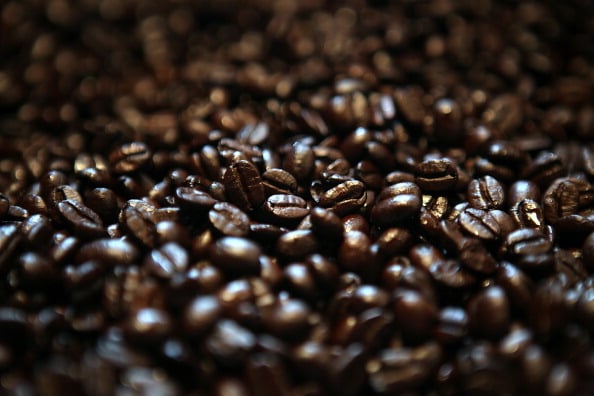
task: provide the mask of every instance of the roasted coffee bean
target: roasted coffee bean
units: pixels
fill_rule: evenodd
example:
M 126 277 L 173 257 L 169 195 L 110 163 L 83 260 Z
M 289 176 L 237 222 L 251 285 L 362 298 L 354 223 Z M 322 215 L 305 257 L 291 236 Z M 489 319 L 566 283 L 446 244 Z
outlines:
M 170 242 L 161 246 L 157 249 L 153 249 L 144 259 L 143 266 L 148 273 L 164 279 L 170 279 L 177 272 L 182 272 L 186 270 L 189 260 L 188 254 L 186 250 L 175 242 Z
M 294 230 L 286 233 L 279 238 L 276 244 L 276 252 L 282 257 L 288 260 L 298 260 L 316 252 L 319 246 L 318 241 L 314 233 L 310 230 Z
M 235 204 L 243 210 L 250 211 L 254 210 L 261 206 L 265 199 L 265 195 L 264 186 L 258 170 L 255 165 L 245 160 L 241 160 L 233 163 L 229 166 L 223 178 L 223 183 L 225 187 L 226 194 L 231 202 Z
M 510 323 L 510 312 L 508 299 L 503 289 L 497 286 L 491 286 L 477 293 L 470 301 L 467 308 L 470 328 L 472 332 L 480 336 L 488 338 L 499 338 L 507 333 Z
M 536 202 L 540 202 L 541 195 L 540 190 L 533 182 L 524 180 L 520 180 L 513 183 L 509 188 L 507 196 L 508 198 L 507 200 L 510 207 L 514 206 L 521 201 L 525 199 L 529 199 Z
M 401 331 L 404 337 L 416 342 L 425 340 L 430 336 L 437 322 L 438 316 L 438 308 L 430 301 L 426 300 L 421 293 L 411 290 L 397 290 L 394 299 L 394 314 L 396 325 Z
M 117 222 L 118 212 L 119 214 L 118 198 L 114 191 L 108 188 L 98 187 L 85 194 L 85 201 L 88 207 L 97 213 L 106 224 Z
M 302 337 L 309 327 L 309 323 L 310 309 L 303 301 L 295 299 L 289 299 L 278 302 L 272 309 L 267 310 L 263 318 L 263 325 L 270 333 L 283 339 L 297 339 Z
M 441 259 L 431 264 L 429 271 L 433 279 L 439 284 L 455 289 L 462 288 L 466 288 L 475 284 L 477 280 L 475 276 L 462 267 L 456 260 L 449 260 Z
M 183 321 L 184 330 L 190 337 L 195 338 L 202 335 L 213 327 L 220 317 L 222 313 L 222 308 L 218 299 L 214 296 L 208 295 L 200 296 L 193 299 L 184 310 Z
M 276 194 L 268 197 L 264 203 L 263 210 L 272 223 L 283 225 L 288 225 L 295 224 L 309 214 L 309 209 L 306 201 L 302 198 L 296 195 Z
M 469 334 L 469 319 L 465 310 L 458 307 L 445 307 L 439 311 L 438 322 L 433 334 L 437 341 L 443 344 L 449 345 L 458 343 L 464 339 Z
M 205 212 L 218 202 L 217 200 L 205 192 L 192 187 L 180 186 L 175 191 L 175 196 L 179 205 L 182 210 L 192 216 Z
M 463 119 L 462 111 L 459 104 L 455 100 L 448 98 L 443 98 L 436 101 L 433 106 L 433 136 L 438 142 L 447 143 L 454 143 L 463 137 L 462 119 Z
M 126 337 L 131 343 L 150 344 L 162 341 L 168 336 L 173 329 L 173 321 L 167 312 L 159 309 L 151 308 L 143 308 L 132 314 L 129 319 L 124 328 L 124 333 Z
M 19 205 L 30 214 L 41 214 L 47 217 L 49 210 L 45 201 L 39 194 L 28 193 L 21 197 L 19 201 Z M 10 205 L 7 197 L 4 196 L 0 196 L 0 218 L 4 218 L 8 214 Z
M 238 325 L 236 322 L 228 320 L 220 320 L 215 326 L 214 330 L 205 341 L 205 345 L 207 350 L 221 367 L 234 367 L 243 363 L 251 350 L 255 347 L 256 339 L 252 332 Z
M 541 206 L 536 202 L 530 199 L 523 199 L 510 208 L 510 212 L 517 225 L 521 228 L 534 228 L 544 232 L 545 228 L 545 221 Z
M 319 204 L 323 207 L 333 211 L 340 216 L 356 211 L 362 207 L 366 201 L 366 193 L 365 186 L 362 182 L 355 180 L 348 180 L 328 189 L 322 193 L 319 199 Z
M 409 252 L 409 257 L 412 264 L 417 267 L 421 269 L 428 270 L 436 262 L 444 258 L 442 253 L 435 246 L 427 244 L 419 244 L 412 247 Z
M 509 234 L 505 243 L 505 247 L 508 253 L 513 256 L 520 256 L 532 254 L 540 254 L 549 252 L 552 247 L 552 244 L 545 234 L 536 229 L 530 228 L 523 228 L 515 231 Z
M 246 236 L 250 230 L 250 220 L 247 214 L 246 214 L 234 205 L 226 202 L 220 202 L 215 204 L 208 213 L 208 218 L 214 229 L 224 235 L 239 237 Z
M 486 240 L 498 239 L 502 235 L 502 231 L 498 221 L 490 212 L 484 210 L 471 208 L 467 208 L 462 212 L 458 218 L 459 223 L 464 230 L 470 234 Z
M 467 191 L 467 199 L 472 207 L 485 210 L 490 209 L 497 209 L 501 207 L 505 200 L 504 187 L 496 179 L 488 175 L 479 179 L 474 179 L 469 183 Z
M 545 219 L 549 222 L 553 224 L 562 218 L 576 213 L 583 208 L 590 204 L 594 199 L 594 191 L 589 183 L 583 180 L 572 178 L 561 178 L 552 183 L 543 195 L 543 211 Z
M 20 283 L 27 287 L 31 287 L 35 289 L 48 289 L 50 290 L 58 284 L 59 278 L 59 272 L 55 263 L 48 259 L 36 253 L 28 252 L 21 255 L 18 260 L 18 270 Z
M 371 211 L 371 219 L 378 224 L 383 225 L 392 225 L 412 217 L 419 212 L 422 204 L 421 196 L 419 187 L 415 183 L 404 182 L 391 185 L 383 190 L 378 197 L 378 201 Z
M 538 186 L 543 187 L 547 186 L 556 179 L 563 176 L 566 172 L 561 160 L 556 154 L 542 150 L 537 157 L 523 170 L 520 176 L 533 182 Z
M 387 257 L 391 257 L 406 252 L 412 245 L 414 240 L 414 236 L 408 229 L 402 228 L 388 228 L 379 236 L 375 243 L 376 243 L 379 249 L 380 253 Z
M 289 231 L 283 227 L 265 223 L 257 223 L 251 222 L 249 225 L 249 237 L 264 244 L 273 244 L 285 233 Z
M 450 160 L 446 158 L 440 159 L 431 159 L 418 164 L 415 169 L 415 182 L 421 189 L 424 192 L 430 193 L 435 192 L 444 192 L 452 190 L 455 187 L 458 180 L 458 171 L 456 165 Z
M 495 280 L 497 285 L 506 291 L 505 292 L 509 299 L 510 305 L 512 309 L 522 313 L 526 313 L 533 294 L 534 288 L 534 284 L 530 277 L 515 266 L 508 262 L 502 262 L 499 267 Z
M 131 142 L 133 143 L 125 144 L 116 148 L 109 154 L 109 163 L 110 161 L 112 171 L 119 174 L 126 173 L 130 173 L 138 170 L 150 161 L 151 153 L 146 144 L 142 142 Z
M 315 207 L 311 210 L 310 221 L 312 225 L 312 231 L 319 237 L 324 239 L 329 242 L 339 242 L 343 236 L 343 224 L 341 218 L 333 212 L 319 207 Z
M 557 279 L 542 281 L 537 287 L 533 295 L 529 310 L 529 319 L 536 336 L 540 339 L 547 340 L 557 336 L 567 322 L 569 313 L 565 307 L 564 298 L 564 287 Z
M 132 205 L 128 205 L 120 212 L 119 219 L 120 223 L 124 229 L 131 233 L 131 235 L 147 247 L 152 248 L 155 246 L 156 240 L 156 232 L 155 225 L 151 218 L 154 212 L 154 209 L 138 208 Z M 153 212 L 148 211 L 153 209 Z
M 437 300 L 437 295 L 431 277 L 425 270 L 411 266 L 408 267 L 398 263 L 392 263 L 385 268 L 382 273 L 382 284 L 392 290 L 397 288 L 414 290 L 423 295 L 426 300 L 436 304 Z
M 338 255 L 338 263 L 343 269 L 357 273 L 366 276 L 371 276 L 376 273 L 377 267 L 376 269 L 377 264 L 371 256 L 370 251 L 371 241 L 367 235 L 359 231 L 352 231 L 344 233 L 344 238 L 339 248 Z
M 102 221 L 98 214 L 78 201 L 69 199 L 61 201 L 57 204 L 57 209 L 60 214 L 68 226 L 70 228 L 81 236 L 87 238 L 93 238 L 105 236 L 106 232 Z
M 33 248 L 39 249 L 42 247 L 47 246 L 51 239 L 54 229 L 49 218 L 40 214 L 34 214 L 21 223 L 19 228 L 19 232 L 22 236 L 22 243 Z
M 136 247 L 131 243 L 122 239 L 97 239 L 80 247 L 74 259 L 75 263 L 81 263 L 90 260 L 95 260 L 111 266 L 118 265 L 132 265 L 138 258 L 140 253 Z M 67 244 L 69 246 L 76 245 L 76 240 L 68 238 L 63 241 L 61 245 Z M 65 258 L 65 252 L 59 256 Z M 60 263 L 62 260 L 55 259 Z
M 283 168 L 297 179 L 301 183 L 306 182 L 312 174 L 314 167 L 314 153 L 311 147 L 301 143 L 297 143 L 292 145 L 285 157 L 283 164 Z
M 260 266 L 259 257 L 261 253 L 260 247 L 253 242 L 247 239 L 236 237 L 223 237 L 215 242 L 210 251 L 210 259 L 214 265 L 225 273 L 246 275 L 253 274 L 259 274 L 260 270 Z
M 371 361 L 367 368 L 370 385 L 374 392 L 380 395 L 401 394 L 418 391 L 428 384 L 432 382 L 432 377 L 439 365 L 443 353 L 440 347 L 433 342 L 429 342 L 414 348 L 401 348 L 397 349 L 393 348 L 381 350 L 377 358 Z
M 261 176 L 266 196 L 277 194 L 294 194 L 297 190 L 298 185 L 297 181 L 293 175 L 285 170 L 277 168 L 273 168 L 265 171 Z

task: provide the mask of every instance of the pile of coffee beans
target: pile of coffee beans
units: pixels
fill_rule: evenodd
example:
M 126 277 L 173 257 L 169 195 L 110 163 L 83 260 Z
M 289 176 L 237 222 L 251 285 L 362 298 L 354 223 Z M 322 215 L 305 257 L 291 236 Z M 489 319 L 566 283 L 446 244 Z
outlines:
M 0 395 L 236 395 L 240 396 L 405 395 L 594 395 L 594 4 L 590 1 L 404 0 L 400 1 L 252 0 L 163 1 L 143 0 L 5 0 L 0 7 Z

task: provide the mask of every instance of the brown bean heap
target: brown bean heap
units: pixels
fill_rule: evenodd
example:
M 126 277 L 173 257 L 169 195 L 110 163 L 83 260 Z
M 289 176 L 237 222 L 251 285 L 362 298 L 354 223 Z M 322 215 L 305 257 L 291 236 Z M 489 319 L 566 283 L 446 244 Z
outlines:
M 344 395 L 594 395 L 594 4 L 589 1 L 424 1 L 224 0 L 214 1 L 86 0 L 7 0 L 0 4 L 0 394 L 29 395 Z

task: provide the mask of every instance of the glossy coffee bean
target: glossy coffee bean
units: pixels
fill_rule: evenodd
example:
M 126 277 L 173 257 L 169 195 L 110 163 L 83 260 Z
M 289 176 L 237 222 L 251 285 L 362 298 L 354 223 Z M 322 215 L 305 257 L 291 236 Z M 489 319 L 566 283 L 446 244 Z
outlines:
M 258 245 L 247 239 L 236 237 L 223 237 L 215 242 L 210 251 L 210 259 L 214 265 L 225 273 L 236 274 L 258 274 L 260 271 L 260 265 L 259 258 L 261 251 Z
M 250 211 L 254 210 L 261 206 L 265 199 L 264 187 L 258 169 L 250 162 L 243 160 L 231 164 L 225 173 L 223 179 L 223 183 L 225 187 L 226 194 L 233 203 L 243 210 Z
M 455 164 L 448 159 L 436 159 L 424 161 L 416 166 L 415 171 L 415 183 L 425 192 L 431 193 L 432 192 L 448 191 L 453 189 L 458 181 L 458 171 Z
M 246 236 L 250 230 L 250 220 L 247 214 L 234 205 L 226 202 L 221 202 L 214 204 L 208 213 L 208 218 L 214 229 L 224 235 L 238 237 Z
M 480 336 L 488 338 L 499 338 L 506 334 L 510 323 L 510 309 L 508 300 L 504 290 L 500 287 L 496 286 L 491 286 L 476 294 L 468 304 L 467 308 L 470 328 L 473 332 Z
M 118 147 L 109 154 L 109 161 L 115 173 L 128 173 L 136 171 L 146 164 L 151 159 L 151 153 L 146 144 L 139 142 L 132 142 Z
M 473 179 L 468 185 L 467 194 L 467 198 L 471 206 L 478 209 L 497 209 L 501 207 L 505 200 L 505 194 L 504 189 L 501 183 L 493 177 L 488 175 L 479 179 Z

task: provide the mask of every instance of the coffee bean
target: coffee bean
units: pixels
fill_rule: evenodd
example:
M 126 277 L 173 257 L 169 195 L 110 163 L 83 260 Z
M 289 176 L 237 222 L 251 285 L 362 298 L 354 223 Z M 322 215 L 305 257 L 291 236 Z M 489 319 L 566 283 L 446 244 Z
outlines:
M 531 300 L 534 289 L 534 285 L 533 282 L 528 275 L 512 264 L 508 262 L 502 262 L 499 267 L 496 278 L 496 284 L 500 286 L 504 290 L 506 295 L 508 296 L 511 308 L 520 312 L 525 313 Z
M 156 240 L 156 232 L 155 225 L 151 218 L 154 212 L 154 208 L 137 208 L 129 203 L 120 213 L 119 217 L 119 221 L 123 228 L 130 232 L 132 236 L 138 240 L 147 247 L 152 248 L 155 246 Z
M 423 295 L 413 290 L 398 290 L 395 295 L 394 300 L 394 313 L 396 324 L 405 338 L 416 342 L 424 340 L 429 337 L 437 323 L 438 313 L 437 307 L 431 302 L 425 299 Z
M 314 154 L 311 148 L 304 144 L 298 143 L 291 146 L 283 162 L 283 168 L 297 179 L 301 183 L 307 181 L 312 174 L 314 165 Z
M 500 208 L 503 204 L 505 200 L 504 190 L 502 185 L 494 178 L 488 175 L 479 179 L 474 179 L 469 183 L 467 191 L 467 198 L 471 206 L 478 209 L 483 209 L 483 210 Z
M 388 228 L 377 238 L 376 243 L 379 249 L 380 253 L 387 257 L 391 257 L 403 253 L 409 249 L 413 243 L 414 237 L 412 233 L 406 228 Z
M 314 207 L 311 211 L 310 219 L 312 226 L 312 230 L 319 238 L 324 238 L 329 242 L 339 242 L 343 236 L 343 226 L 341 218 L 333 212 L 319 207 Z
M 526 228 L 517 230 L 509 234 L 506 240 L 506 248 L 509 254 L 515 256 L 522 255 L 548 253 L 553 245 L 550 240 L 539 230 L 530 228 Z
M 244 362 L 250 351 L 254 348 L 256 341 L 255 336 L 248 330 L 242 327 L 235 322 L 230 320 L 220 320 L 215 326 L 214 330 L 205 341 L 205 345 L 207 350 L 221 367 L 236 367 Z
M 381 225 L 393 225 L 406 219 L 410 218 L 419 212 L 422 204 L 420 190 L 417 184 L 406 182 L 391 185 L 381 191 L 376 204 L 373 208 L 371 214 L 371 220 Z
M 265 171 L 262 175 L 263 184 L 266 196 L 277 194 L 294 194 L 297 190 L 298 185 L 297 181 L 293 175 L 285 170 L 277 168 L 273 168 Z
M 589 183 L 585 181 L 573 178 L 561 178 L 552 183 L 543 195 L 543 212 L 546 220 L 554 224 L 557 221 L 562 218 L 576 213 L 583 208 L 591 203 L 594 199 L 594 191 Z
M 187 251 L 175 242 L 170 242 L 165 244 L 157 249 L 154 249 L 145 257 L 143 265 L 144 269 L 149 273 L 163 279 L 169 279 L 177 272 L 183 272 L 187 268 L 189 259 Z
M 355 180 L 348 180 L 328 189 L 322 193 L 319 199 L 319 203 L 322 207 L 327 208 L 332 211 L 341 216 L 351 213 L 361 208 L 364 204 L 366 200 L 366 193 L 365 186 L 362 182 Z
M 497 220 L 488 212 L 483 210 L 471 208 L 466 208 L 460 215 L 458 219 L 459 223 L 464 230 L 470 234 L 478 237 L 482 239 L 487 239 L 487 240 L 499 238 L 502 233 L 501 228 Z
M 234 274 L 258 274 L 260 271 L 260 266 L 259 257 L 261 253 L 260 247 L 250 240 L 242 238 L 228 236 L 230 237 L 224 237 L 216 241 L 210 250 L 210 259 L 214 265 L 225 273 Z
M 40 214 L 34 214 L 26 219 L 25 221 L 20 224 L 19 231 L 23 238 L 21 242 L 22 243 L 33 248 L 40 248 L 48 245 L 51 239 L 54 230 L 50 219 Z
M 294 339 L 302 337 L 309 327 L 308 318 L 309 320 L 310 310 L 304 302 L 296 299 L 288 299 L 278 303 L 263 316 L 263 326 L 272 334 L 285 339 Z
M 510 212 L 517 225 L 521 228 L 534 228 L 544 232 L 545 224 L 545 220 L 541 206 L 536 202 L 530 199 L 523 199 L 510 208 Z
M 111 169 L 118 174 L 135 172 L 145 165 L 151 159 L 151 152 L 145 143 L 141 142 L 134 142 L 122 145 L 114 149 L 109 156 L 109 161 L 111 165 Z
M 220 303 L 216 297 L 209 295 L 195 297 L 185 309 L 183 318 L 184 330 L 193 338 L 199 337 L 212 328 L 219 318 L 222 310 Z
M 496 286 L 491 286 L 476 294 L 468 304 L 468 312 L 470 327 L 471 331 L 482 337 L 491 338 L 499 338 L 507 333 L 510 322 L 509 302 L 503 288 Z
M 87 238 L 93 238 L 105 236 L 106 232 L 102 221 L 98 214 L 97 214 L 89 208 L 78 201 L 69 199 L 61 201 L 57 204 L 57 210 L 70 228 L 81 236 Z
M 315 252 L 318 248 L 318 241 L 312 231 L 308 230 L 294 230 L 286 233 L 279 238 L 276 244 L 276 251 L 279 255 L 288 260 L 297 260 Z
M 566 172 L 561 160 L 556 154 L 542 150 L 537 157 L 521 172 L 521 177 L 530 180 L 540 187 L 544 187 L 547 186 L 556 179 L 563 176 Z
M 366 276 L 370 276 L 375 273 L 377 264 L 370 258 L 370 249 L 371 241 L 367 235 L 359 231 L 352 231 L 344 233 L 344 238 L 339 248 L 338 255 L 338 261 L 345 270 L 354 272 L 360 274 L 365 274 Z
M 233 163 L 228 168 L 223 178 L 223 183 L 225 187 L 226 194 L 233 203 L 243 210 L 250 211 L 254 210 L 261 206 L 265 199 L 265 193 L 263 184 L 258 170 L 255 165 L 247 161 L 242 160 Z
M 387 349 L 381 350 L 378 356 L 368 367 L 369 378 L 372 389 L 379 394 L 383 395 L 413 392 L 423 388 L 424 385 L 432 381 L 431 375 L 437 370 L 442 353 L 440 347 L 433 342 L 429 342 L 414 348 Z
M 438 323 L 434 331 L 434 336 L 437 340 L 439 342 L 443 344 L 450 345 L 458 343 L 464 339 L 469 334 L 469 319 L 465 310 L 458 307 L 445 307 L 439 311 Z
M 283 194 L 276 194 L 268 197 L 265 202 L 263 208 L 264 211 L 272 223 L 283 225 L 288 225 L 295 224 L 309 214 L 309 209 L 305 200 L 299 196 Z
M 433 279 L 438 283 L 448 287 L 456 289 L 461 288 L 466 288 L 476 283 L 476 277 L 462 267 L 458 261 L 442 259 L 437 261 L 436 261 L 430 266 L 429 271 Z
M 515 182 L 509 187 L 508 194 L 508 205 L 513 206 L 525 199 L 529 199 L 536 202 L 540 202 L 540 196 L 541 198 L 540 189 L 533 182 L 524 180 L 520 180 Z
M 124 328 L 126 337 L 131 343 L 150 344 L 164 340 L 169 335 L 173 328 L 172 318 L 165 311 L 154 308 L 143 308 L 134 313 L 129 319 Z
M 194 217 L 197 214 L 204 213 L 217 203 L 217 200 L 212 197 L 207 193 L 192 187 L 181 186 L 175 190 L 175 194 L 178 203 L 183 211 Z
M 137 248 L 131 243 L 122 239 L 97 239 L 80 247 L 74 259 L 75 263 L 80 263 L 91 260 L 95 260 L 111 266 L 118 265 L 130 265 L 137 261 L 140 254 Z M 67 237 L 61 245 L 68 244 L 69 246 L 76 245 L 76 241 Z M 65 256 L 64 252 L 59 256 Z M 62 260 L 55 260 L 59 262 Z
M 219 202 L 214 205 L 208 214 L 209 221 L 215 229 L 224 235 L 241 237 L 242 236 L 246 236 L 250 230 L 250 220 L 248 216 L 236 206 L 226 202 Z
M 436 159 L 428 160 L 418 164 L 415 169 L 415 183 L 425 192 L 439 192 L 452 190 L 455 186 L 458 180 L 458 171 L 456 166 L 451 160 L 444 158 L 440 159 Z

